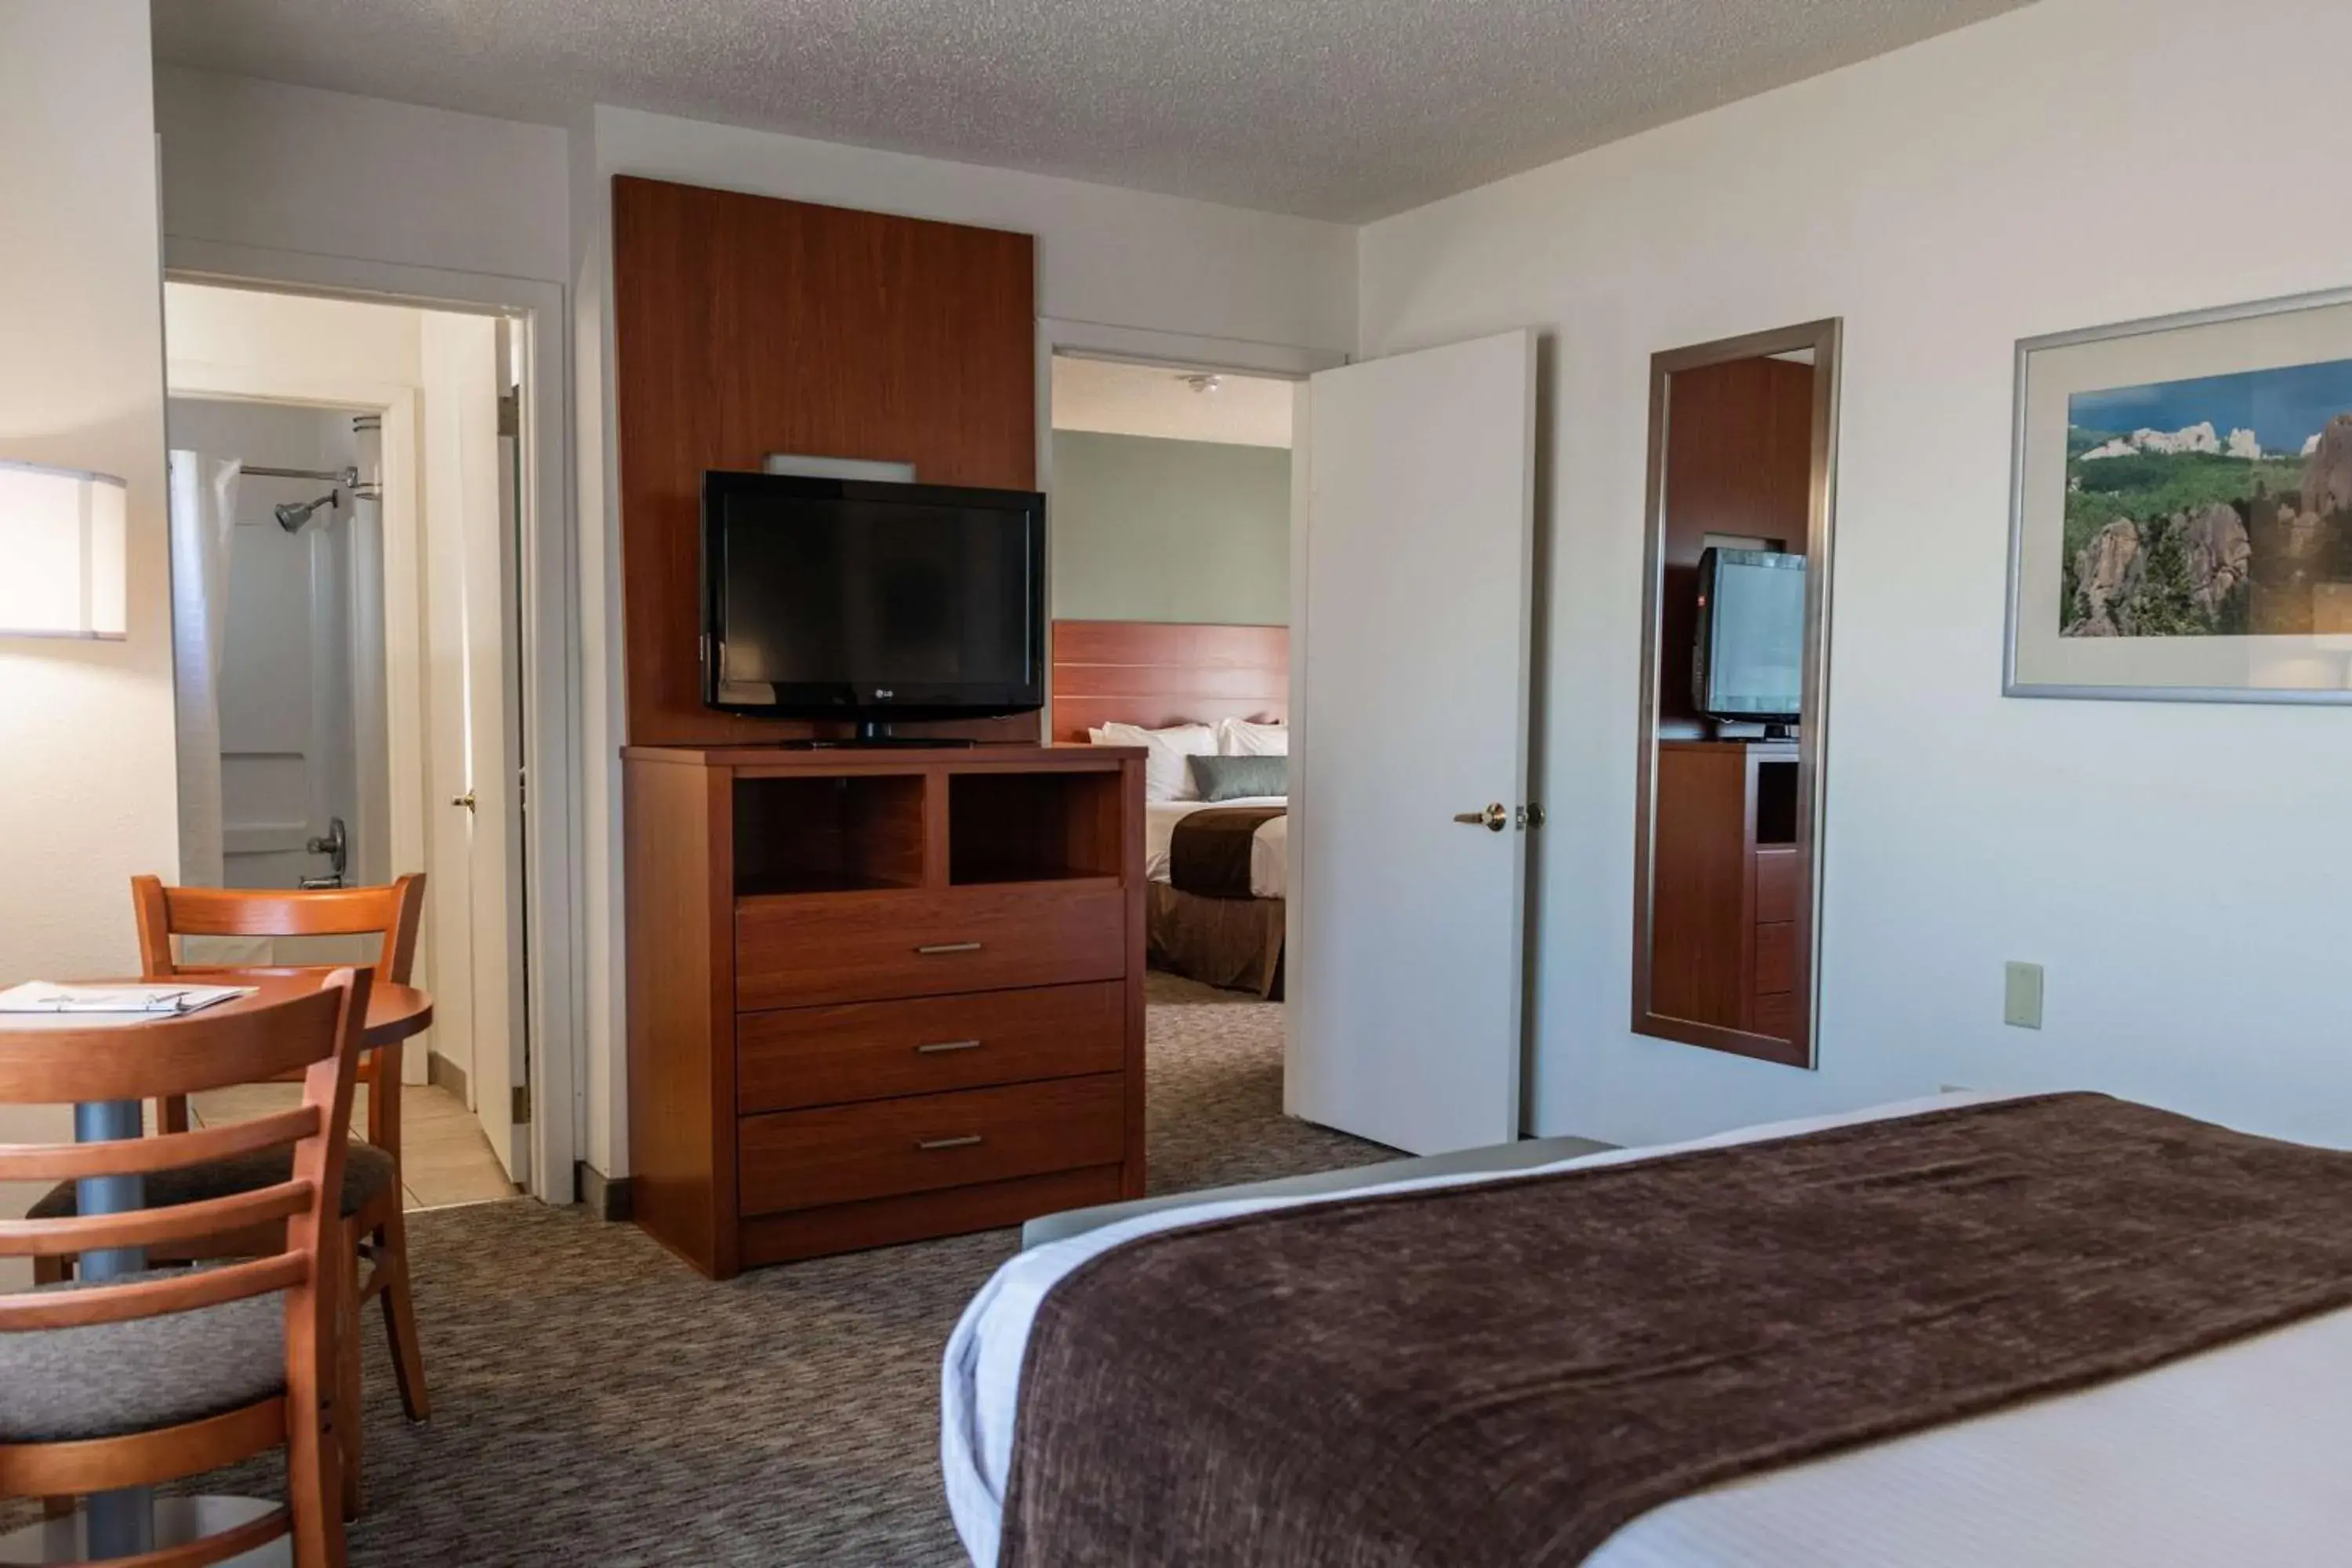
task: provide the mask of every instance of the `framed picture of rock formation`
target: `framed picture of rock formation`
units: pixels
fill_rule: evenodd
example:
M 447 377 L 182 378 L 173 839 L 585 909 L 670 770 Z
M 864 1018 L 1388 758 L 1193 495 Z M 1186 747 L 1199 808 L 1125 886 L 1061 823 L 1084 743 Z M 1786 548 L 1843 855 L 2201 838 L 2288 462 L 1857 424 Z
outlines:
M 2032 338 L 2018 344 L 2006 690 L 2011 696 L 2352 703 L 2352 289 Z

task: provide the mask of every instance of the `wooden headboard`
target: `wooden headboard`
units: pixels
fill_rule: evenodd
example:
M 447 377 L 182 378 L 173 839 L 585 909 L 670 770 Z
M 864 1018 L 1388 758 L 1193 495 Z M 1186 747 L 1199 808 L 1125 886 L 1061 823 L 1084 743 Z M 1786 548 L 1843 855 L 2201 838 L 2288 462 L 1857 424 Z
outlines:
M 1286 722 L 1289 668 L 1287 627 L 1275 626 L 1058 620 L 1053 623 L 1051 709 L 1053 740 L 1085 742 L 1088 728 L 1118 721 L 1156 729 L 1182 721 L 1213 722 L 1225 718 Z

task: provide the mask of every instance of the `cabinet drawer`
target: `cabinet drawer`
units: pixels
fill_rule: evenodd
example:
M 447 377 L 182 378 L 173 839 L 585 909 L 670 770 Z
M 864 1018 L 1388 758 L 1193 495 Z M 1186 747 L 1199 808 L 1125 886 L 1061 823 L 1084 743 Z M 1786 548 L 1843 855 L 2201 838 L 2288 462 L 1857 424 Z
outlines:
M 737 1018 L 738 1108 L 744 1114 L 1120 1070 L 1124 1062 L 1125 988 L 1117 981 L 1082 984 L 744 1014 Z
M 739 1122 L 740 1208 L 747 1216 L 1119 1163 L 1124 1154 L 1123 1073 L 1108 1074 L 750 1116 Z
M 1123 976 L 1126 962 L 1126 892 L 1115 884 L 1087 887 L 980 888 L 858 893 L 814 898 L 747 899 L 738 902 L 736 940 L 737 1005 L 749 1010 L 1107 980 Z
M 1755 856 L 1755 919 L 1759 923 L 1793 921 L 1797 916 L 1801 864 L 1796 849 L 1759 849 Z
M 1758 923 L 1755 930 L 1754 992 L 1760 995 L 1790 992 L 1794 989 L 1796 963 L 1795 948 L 1795 925 L 1791 922 Z

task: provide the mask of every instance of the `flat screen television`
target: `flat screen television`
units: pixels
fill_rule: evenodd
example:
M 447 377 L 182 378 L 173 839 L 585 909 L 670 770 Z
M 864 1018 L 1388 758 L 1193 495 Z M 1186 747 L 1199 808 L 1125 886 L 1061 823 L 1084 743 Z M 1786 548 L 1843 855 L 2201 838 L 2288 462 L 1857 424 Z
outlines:
M 1045 679 L 1045 497 L 1030 492 L 712 470 L 705 475 L 702 500 L 704 701 L 716 709 L 766 716 L 849 721 L 878 738 L 891 721 L 1003 715 L 1035 710 L 1043 705 Z
M 1797 723 L 1802 710 L 1806 564 L 1803 556 L 1766 551 L 1708 547 L 1702 555 L 1698 574 L 1698 611 L 1692 668 L 1694 706 L 1704 715 L 1727 721 L 1784 725 Z

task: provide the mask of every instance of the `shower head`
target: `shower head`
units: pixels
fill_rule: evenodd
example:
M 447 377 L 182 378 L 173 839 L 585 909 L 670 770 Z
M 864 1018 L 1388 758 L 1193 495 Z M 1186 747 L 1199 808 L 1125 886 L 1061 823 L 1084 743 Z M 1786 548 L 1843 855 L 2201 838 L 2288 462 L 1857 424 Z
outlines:
M 289 533 L 298 531 L 319 509 L 331 507 L 337 503 L 339 497 L 332 491 L 326 495 L 306 503 L 284 503 L 274 507 L 274 514 L 280 526 Z

